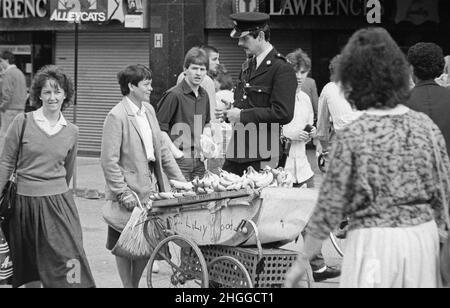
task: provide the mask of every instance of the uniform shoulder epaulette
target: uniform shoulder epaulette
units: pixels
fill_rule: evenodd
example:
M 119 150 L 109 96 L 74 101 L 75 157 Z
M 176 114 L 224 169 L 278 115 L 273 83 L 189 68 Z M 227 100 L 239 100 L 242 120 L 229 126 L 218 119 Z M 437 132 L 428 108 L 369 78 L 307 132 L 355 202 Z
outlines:
M 285 62 L 287 62 L 287 58 L 283 55 L 281 53 L 277 53 L 276 56 L 278 58 L 284 61 Z

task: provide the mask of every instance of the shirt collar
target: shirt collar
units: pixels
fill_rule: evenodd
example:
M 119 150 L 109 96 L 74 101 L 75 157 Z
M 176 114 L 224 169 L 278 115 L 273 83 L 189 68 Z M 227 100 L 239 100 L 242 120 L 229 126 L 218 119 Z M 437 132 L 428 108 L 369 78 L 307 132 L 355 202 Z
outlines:
M 258 56 L 256 57 L 258 68 L 260 65 L 263 61 L 269 54 L 274 48 L 270 43 L 269 48 L 268 48 L 262 53 Z
M 141 109 L 139 109 L 127 96 L 126 99 L 132 111 L 135 115 L 141 114 L 145 114 L 146 112 L 146 108 L 144 104 L 142 103 Z
M 49 122 L 49 120 L 44 116 L 43 111 L 43 107 L 42 107 L 35 111 L 34 111 L 33 115 L 35 120 L 41 122 Z M 58 122 L 55 124 L 63 126 L 67 126 L 67 122 L 62 113 L 60 111 L 60 116 Z
M 185 78 L 184 78 L 182 83 L 182 87 L 184 94 L 187 94 L 194 93 L 193 89 L 190 87 Z M 203 96 L 205 94 L 202 86 L 200 86 L 198 92 L 199 92 L 199 96 Z M 205 77 L 206 79 L 206 76 Z

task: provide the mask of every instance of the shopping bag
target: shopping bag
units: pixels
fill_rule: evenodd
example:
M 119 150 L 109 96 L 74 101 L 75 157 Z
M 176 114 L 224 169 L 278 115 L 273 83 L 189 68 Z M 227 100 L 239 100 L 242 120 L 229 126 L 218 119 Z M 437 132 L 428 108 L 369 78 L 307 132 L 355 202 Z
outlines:
M 137 195 L 133 191 L 133 193 L 138 201 L 138 206 L 133 209 L 131 216 L 112 251 L 112 254 L 121 257 L 132 260 L 141 260 L 150 258 L 152 251 L 150 244 L 147 240 L 144 233 L 144 226 L 147 219 L 147 208 L 143 207 Z
M 0 284 L 1 284 L 7 281 L 13 274 L 13 267 L 10 250 L 2 229 L 0 224 Z
M 133 212 L 127 210 L 125 207 L 121 206 L 118 202 L 109 201 L 102 207 L 102 215 L 103 219 L 110 227 L 119 232 L 122 232 L 130 219 Z

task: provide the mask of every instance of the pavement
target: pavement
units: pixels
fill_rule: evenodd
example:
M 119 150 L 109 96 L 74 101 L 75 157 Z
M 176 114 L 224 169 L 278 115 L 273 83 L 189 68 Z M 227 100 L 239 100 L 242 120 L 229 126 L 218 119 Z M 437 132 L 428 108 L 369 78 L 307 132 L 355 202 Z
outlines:
M 107 227 L 102 218 L 101 209 L 105 202 L 104 197 L 105 182 L 98 157 L 94 158 L 79 157 L 77 161 L 77 171 L 75 179 L 76 197 L 76 203 L 79 211 L 83 232 L 84 247 L 98 288 L 121 288 L 122 286 L 117 270 L 114 257 L 105 247 L 107 231 Z M 328 241 L 324 243 L 323 251 L 327 264 L 339 266 L 341 260 L 335 251 L 332 247 L 331 243 Z M 338 287 L 338 279 L 334 279 L 323 283 L 313 283 L 313 288 L 334 288 Z M 315 182 L 318 188 L 322 180 L 322 175 L 318 169 L 314 167 L 316 174 Z M 308 150 L 308 155 L 312 166 L 315 166 L 315 154 L 313 150 Z M 296 244 L 290 244 L 288 248 L 297 251 L 301 249 L 302 241 Z M 146 277 L 146 273 L 145 271 L 140 283 L 140 287 L 147 288 Z M 163 269 L 160 274 L 163 281 L 167 275 Z

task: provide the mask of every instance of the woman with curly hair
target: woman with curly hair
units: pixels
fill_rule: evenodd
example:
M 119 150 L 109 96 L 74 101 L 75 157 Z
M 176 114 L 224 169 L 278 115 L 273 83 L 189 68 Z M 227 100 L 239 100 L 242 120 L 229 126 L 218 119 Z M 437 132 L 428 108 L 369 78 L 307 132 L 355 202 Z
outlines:
M 447 152 L 450 153 L 450 123 L 448 116 L 450 113 L 450 90 L 444 87 L 439 86 L 435 79 L 441 75 L 444 69 L 445 63 L 443 51 L 439 46 L 433 43 L 418 43 L 410 48 L 408 52 L 408 59 L 413 68 L 413 77 L 416 85 L 412 91 L 410 100 L 405 104 L 412 109 L 427 114 L 436 124 L 441 130 L 445 138 L 447 146 Z
M 439 268 L 439 229 L 445 229 L 442 190 L 448 200 L 450 193 L 448 187 L 440 190 L 438 170 L 450 174 L 450 162 L 446 152 L 444 139 L 439 129 L 428 116 L 410 109 L 404 105 L 409 96 L 409 66 L 403 53 L 385 29 L 371 28 L 357 31 L 350 39 L 342 53 L 342 59 L 338 69 L 338 77 L 348 101 L 365 113 L 338 133 L 332 148 L 330 164 L 322 186 L 316 208 L 307 228 L 303 252 L 286 277 L 286 286 L 295 287 L 305 271 L 305 263 L 319 252 L 322 241 L 336 228 L 344 217 L 349 217 L 349 228 L 342 266 L 341 287 L 385 288 L 390 287 L 438 287 L 442 284 Z M 443 164 L 437 164 L 435 150 L 441 157 Z M 443 178 L 446 183 L 450 182 L 450 178 Z
M 77 150 L 78 128 L 64 119 L 61 111 L 70 105 L 74 93 L 73 84 L 67 75 L 56 66 L 46 66 L 35 75 L 31 88 L 30 98 L 39 109 L 31 113 L 18 115 L 8 130 L 5 144 L 0 161 L 0 192 L 4 187 L 13 172 L 17 159 L 17 196 L 13 213 L 8 222 L 12 260 L 14 266 L 12 287 L 25 286 L 32 287 L 61 288 L 91 288 L 95 285 L 83 247 L 81 226 L 76 206 L 69 186 L 73 173 Z M 22 142 L 19 141 L 23 130 Z

